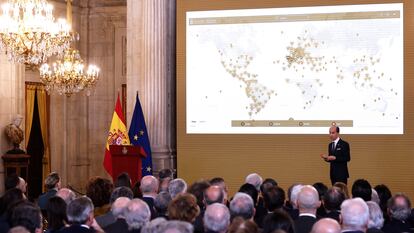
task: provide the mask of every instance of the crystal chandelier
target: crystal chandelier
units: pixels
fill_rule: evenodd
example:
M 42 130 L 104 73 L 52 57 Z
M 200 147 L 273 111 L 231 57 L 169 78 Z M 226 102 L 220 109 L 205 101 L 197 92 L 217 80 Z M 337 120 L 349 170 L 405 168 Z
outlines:
M 64 50 L 69 48 L 70 44 L 74 37 L 70 29 L 71 26 L 66 23 L 66 21 L 61 19 L 56 22 L 53 16 L 53 6 L 48 4 L 46 0 L 8 0 L 8 2 L 2 5 L 2 11 L 3 13 L 0 17 L 0 49 L 4 50 L 8 56 L 9 60 L 35 66 L 45 62 L 47 58 L 53 55 L 62 55 Z
M 54 64 L 50 65 L 46 63 L 40 67 L 40 77 L 41 81 L 45 84 L 45 89 L 49 92 L 54 90 L 60 94 L 64 94 L 69 97 L 73 94 L 86 89 L 89 96 L 89 89 L 95 85 L 98 79 L 99 73 L 99 67 L 90 64 L 85 74 L 83 61 L 81 58 L 78 50 L 70 48 L 71 49 L 66 50 L 64 55 L 63 60 L 57 60 Z

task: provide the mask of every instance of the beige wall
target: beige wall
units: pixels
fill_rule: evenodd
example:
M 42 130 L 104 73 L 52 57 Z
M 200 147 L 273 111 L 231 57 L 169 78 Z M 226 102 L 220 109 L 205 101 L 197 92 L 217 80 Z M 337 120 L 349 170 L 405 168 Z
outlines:
M 342 0 L 295 0 L 289 1 L 249 0 L 242 1 L 222 0 L 201 1 L 193 0 L 178 0 L 177 5 L 177 125 L 178 174 L 190 182 L 202 178 L 211 178 L 215 176 L 223 176 L 229 185 L 231 192 L 236 192 L 249 172 L 257 172 L 264 177 L 274 177 L 286 191 L 288 186 L 296 182 L 310 184 L 319 181 L 329 184 L 329 166 L 319 158 L 320 153 L 325 153 L 329 140 L 327 135 L 192 135 L 186 134 L 185 127 L 185 108 L 185 10 L 206 10 L 265 7 L 272 7 L 305 6 L 335 4 L 353 4 L 391 2 L 404 2 L 404 37 L 405 41 L 404 56 L 404 102 L 404 135 L 344 135 L 343 138 L 351 143 L 350 183 L 359 178 L 366 178 L 374 185 L 383 183 L 388 185 L 393 192 L 404 192 L 414 198 L 414 174 L 412 170 L 414 163 L 414 151 L 412 146 L 414 139 L 414 94 L 411 90 L 414 86 L 414 82 L 412 78 L 414 70 L 413 42 L 414 34 L 414 1 Z

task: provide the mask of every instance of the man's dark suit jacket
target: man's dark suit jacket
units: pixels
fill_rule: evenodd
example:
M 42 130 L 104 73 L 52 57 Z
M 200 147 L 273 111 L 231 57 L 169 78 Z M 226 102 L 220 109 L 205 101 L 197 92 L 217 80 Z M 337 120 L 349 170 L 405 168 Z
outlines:
M 336 159 L 332 161 L 328 161 L 330 162 L 330 177 L 332 184 L 333 184 L 337 182 L 342 182 L 346 184 L 347 184 L 347 180 L 349 176 L 347 164 L 348 161 L 350 161 L 350 149 L 349 144 L 345 141 L 341 139 L 340 138 L 335 148 L 332 146 L 334 142 L 332 142 L 328 145 L 328 149 L 329 155 L 332 155 L 336 157 Z
M 38 205 L 41 210 L 45 210 L 46 209 L 46 205 L 48 201 L 51 197 L 55 196 L 57 192 L 57 190 L 53 189 L 50 190 L 39 196 L 38 201 Z
M 105 232 L 106 233 L 123 233 L 128 232 L 128 224 L 127 224 L 125 219 L 120 219 L 118 218 L 115 222 L 109 225 L 103 229 Z
M 92 228 L 87 228 L 77 224 L 73 224 L 68 227 L 66 227 L 59 231 L 59 233 L 95 233 L 96 231 Z
M 151 212 L 151 220 L 155 218 L 156 216 L 156 211 L 154 205 L 154 198 L 150 197 L 143 197 L 142 200 L 147 203 L 148 206 Z
M 339 224 L 339 221 L 340 211 L 336 210 L 334 210 L 329 212 L 323 217 L 325 217 L 330 218 L 336 220 Z
M 316 217 L 315 217 L 303 215 L 301 216 L 299 216 L 294 222 L 295 229 L 295 233 L 307 233 L 311 232 L 312 227 L 317 220 Z
M 405 222 L 392 218 L 390 221 L 383 226 L 382 231 L 386 233 L 395 233 L 410 232 L 414 232 L 410 229 L 410 225 L 406 222 Z

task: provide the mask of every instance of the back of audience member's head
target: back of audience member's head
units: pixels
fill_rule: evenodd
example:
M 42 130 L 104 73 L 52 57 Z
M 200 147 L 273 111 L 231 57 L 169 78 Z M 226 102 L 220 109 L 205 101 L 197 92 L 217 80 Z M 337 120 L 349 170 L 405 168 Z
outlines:
M 25 199 L 25 198 L 21 190 L 17 188 L 12 188 L 8 190 L 7 190 L 0 200 L 0 216 L 6 214 L 6 213 L 9 209 L 11 205 L 17 202 L 19 202 Z
M 213 185 L 211 186 L 205 190 L 204 195 L 204 199 L 206 206 L 210 205 L 214 203 L 219 203 L 224 204 L 224 191 L 221 187 Z
M 142 198 L 143 196 L 143 195 L 140 188 L 141 184 L 140 180 L 139 182 L 138 180 L 134 185 L 132 189 L 134 197 L 135 198 Z
M 323 204 L 326 210 L 331 211 L 340 210 L 341 205 L 342 203 L 345 199 L 345 195 L 340 189 L 336 187 L 333 187 L 329 189 L 323 197 Z
M 113 185 L 111 181 L 108 179 L 100 177 L 94 177 L 89 180 L 87 185 L 86 188 L 86 195 L 90 198 L 93 203 L 94 207 L 100 207 L 110 203 L 110 197 L 113 189 Z
M 365 201 L 369 201 L 371 200 L 372 192 L 372 188 L 370 184 L 367 180 L 363 179 L 359 179 L 355 181 L 352 186 L 352 197 L 354 198 L 359 197 L 363 199 Z
M 41 212 L 39 208 L 33 204 L 29 202 L 23 202 L 16 206 L 13 210 L 13 212 L 10 220 L 11 224 L 11 227 L 20 226 L 24 227 L 25 228 L 31 233 L 41 233 L 42 231 L 42 221 Z
M 372 190 L 371 201 L 373 201 L 379 205 L 380 204 L 380 200 L 377 192 L 373 187 Z
M 130 201 L 129 201 L 128 205 L 126 209 L 125 214 L 126 222 L 128 225 L 129 230 L 136 230 L 140 229 L 144 226 L 149 222 L 151 217 L 151 213 L 147 203 L 139 199 L 134 199 Z
M 197 203 L 200 209 L 204 209 L 204 192 L 209 186 L 210 188 L 210 183 L 206 180 L 200 180 L 195 182 L 188 188 L 187 192 L 192 194 L 196 197 L 197 201 Z
M 204 228 L 208 231 L 221 232 L 226 232 L 228 227 L 230 223 L 230 213 L 227 207 L 224 205 L 220 203 L 214 203 L 207 206 L 203 219 L 204 224 Z
M 241 217 L 236 217 L 232 222 L 230 226 L 229 227 L 228 233 L 259 233 L 259 229 L 255 222 L 251 220 L 246 220 Z
M 318 221 L 313 225 L 311 233 L 341 233 L 341 228 L 339 224 L 336 220 L 329 218 L 323 218 Z
M 230 203 L 230 209 L 231 217 L 232 219 L 238 217 L 240 217 L 246 220 L 252 219 L 255 213 L 255 208 L 254 203 L 250 195 L 246 194 L 247 193 L 237 192 L 233 198 Z
M 25 227 L 19 226 L 17 226 L 12 228 L 7 232 L 10 233 L 30 233 Z
M 111 194 L 110 201 L 111 204 L 115 202 L 114 201 L 120 197 L 126 197 L 130 199 L 133 199 L 133 193 L 131 189 L 125 186 L 121 186 L 114 189 Z
M 260 187 L 260 191 L 262 194 L 265 190 L 269 188 L 278 186 L 278 184 L 275 179 L 270 178 L 266 178 L 262 183 Z
M 223 178 L 221 177 L 216 177 L 210 180 L 210 185 L 218 186 L 223 190 L 224 194 L 224 201 L 227 202 L 228 200 L 228 189 L 226 184 Z
M 56 196 L 58 196 L 62 198 L 66 203 L 67 205 L 73 200 L 76 198 L 76 194 L 71 190 L 67 188 L 61 188 L 61 190 L 60 188 L 56 194 Z
M 116 199 L 111 206 L 111 211 L 115 219 L 124 218 L 126 217 L 126 209 L 128 206 L 131 199 L 127 197 L 120 197 Z
M 58 173 L 56 172 L 52 172 L 46 177 L 44 182 L 45 184 L 46 189 L 49 190 L 56 188 L 59 189 L 60 187 L 60 177 Z
M 5 189 L 6 191 L 13 188 L 16 188 L 20 181 L 19 178 L 20 177 L 16 174 L 15 173 L 8 175 L 5 179 Z
M 162 225 L 163 224 L 168 221 L 166 219 L 161 217 L 157 217 L 149 222 L 141 229 L 140 233 L 158 233 L 161 231 Z
M 167 214 L 168 208 L 169 203 L 173 200 L 172 199 L 169 193 L 165 191 L 161 191 L 157 196 L 154 201 L 154 206 L 158 214 L 164 215 Z
M 299 208 L 297 206 L 297 201 L 298 195 L 303 186 L 302 184 L 294 184 L 296 185 L 292 186 L 291 192 L 289 198 L 290 203 L 293 208 L 295 209 Z
M 411 204 L 410 200 L 406 195 L 401 193 L 398 193 L 389 199 L 388 204 L 388 210 L 390 217 L 401 221 L 405 221 L 410 217 L 411 211 Z
M 258 199 L 258 192 L 256 188 L 251 184 L 247 183 L 244 183 L 240 188 L 238 192 L 246 193 L 247 194 L 252 198 L 254 205 L 255 206 L 256 206 Z
M 54 196 L 50 198 L 49 199 L 46 204 L 47 219 L 48 225 L 48 229 L 54 230 L 58 230 L 65 226 L 65 223 L 68 222 L 67 216 L 66 214 L 67 206 L 66 202 L 60 197 L 58 196 Z
M 263 196 L 264 204 L 267 210 L 270 212 L 283 207 L 285 199 L 285 194 L 284 190 L 280 187 L 276 186 L 270 186 L 263 191 Z
M 114 184 L 114 187 L 126 187 L 130 188 L 132 187 L 131 183 L 131 179 L 128 173 L 126 172 L 124 172 L 118 175 Z
M 319 196 L 319 200 L 322 200 L 323 196 L 324 196 L 328 189 L 328 188 L 325 184 L 321 182 L 317 182 L 312 185 L 317 191 Z
M 358 198 L 347 199 L 342 203 L 341 208 L 342 231 L 361 231 L 365 232 L 367 228 L 368 223 L 369 219 L 369 210 L 367 205 L 364 200 L 358 197 Z
M 187 221 L 185 222 L 193 223 L 200 212 L 200 209 L 197 203 L 195 196 L 189 193 L 184 193 L 176 196 L 170 203 L 168 207 L 168 215 L 169 219 L 174 220 Z
M 140 188 L 143 195 L 153 195 L 158 193 L 159 183 L 159 181 L 155 177 L 151 175 L 146 175 L 148 176 L 144 176 L 141 180 L 141 183 Z
M 159 171 L 158 176 L 160 181 L 162 181 L 162 180 L 167 178 L 172 179 L 173 179 L 173 173 L 171 169 L 165 168 L 167 169 L 163 169 Z
M 349 199 L 350 197 L 347 184 L 346 184 L 342 182 L 336 182 L 333 186 L 333 187 L 337 187 L 338 188 L 344 193 L 345 197 L 345 199 Z
M 263 224 L 263 228 L 262 233 L 271 233 L 279 229 L 286 231 L 288 233 L 294 233 L 294 226 L 293 221 L 289 215 L 285 211 L 279 210 L 277 210 L 273 212 L 268 214 L 264 219 Z
M 93 217 L 94 206 L 90 198 L 86 197 L 87 196 L 83 196 L 75 199 L 68 204 L 66 213 L 67 213 L 68 222 L 72 224 L 87 224 L 85 225 L 91 224 L 91 220 L 92 222 L 94 215 Z
M 316 211 L 320 206 L 321 202 L 319 200 L 319 195 L 317 191 L 313 186 L 309 185 L 304 185 L 301 189 L 298 195 L 297 201 L 298 207 L 301 213 L 311 213 L 316 215 Z
M 380 229 L 383 227 L 384 221 L 383 214 L 379 206 L 376 202 L 370 201 L 369 201 L 365 203 L 368 205 L 369 211 L 369 217 L 368 228 L 373 228 Z
M 258 192 L 260 191 L 260 187 L 262 184 L 263 180 L 261 176 L 256 173 L 252 173 L 248 175 L 247 175 L 245 179 L 245 183 L 246 183 L 250 184 L 254 186 Z
M 169 195 L 170 193 L 171 198 L 173 198 L 179 194 L 181 193 L 185 193 L 187 190 L 187 184 L 184 179 L 179 178 L 177 178 L 173 180 L 169 183 L 168 189 Z
M 382 184 L 375 186 L 374 188 L 377 192 L 380 202 L 379 205 L 384 214 L 385 213 L 387 212 L 387 205 L 388 201 L 392 196 L 392 194 L 390 190 L 386 185 Z
M 174 220 L 170 221 L 167 221 L 163 223 L 161 223 L 160 229 L 158 233 L 193 233 L 193 229 L 194 229 L 193 225 L 187 222 L 181 221 Z

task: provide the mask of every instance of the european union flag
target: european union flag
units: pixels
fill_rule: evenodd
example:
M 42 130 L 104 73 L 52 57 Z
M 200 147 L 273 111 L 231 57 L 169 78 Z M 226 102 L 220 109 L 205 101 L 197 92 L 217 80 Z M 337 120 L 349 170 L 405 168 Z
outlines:
M 144 150 L 146 154 L 146 157 L 142 159 L 142 177 L 148 175 L 152 175 L 152 160 L 151 149 L 148 135 L 144 117 L 141 105 L 139 100 L 138 93 L 136 96 L 136 102 L 132 119 L 128 134 L 130 138 L 131 144 L 137 146 L 141 146 Z

